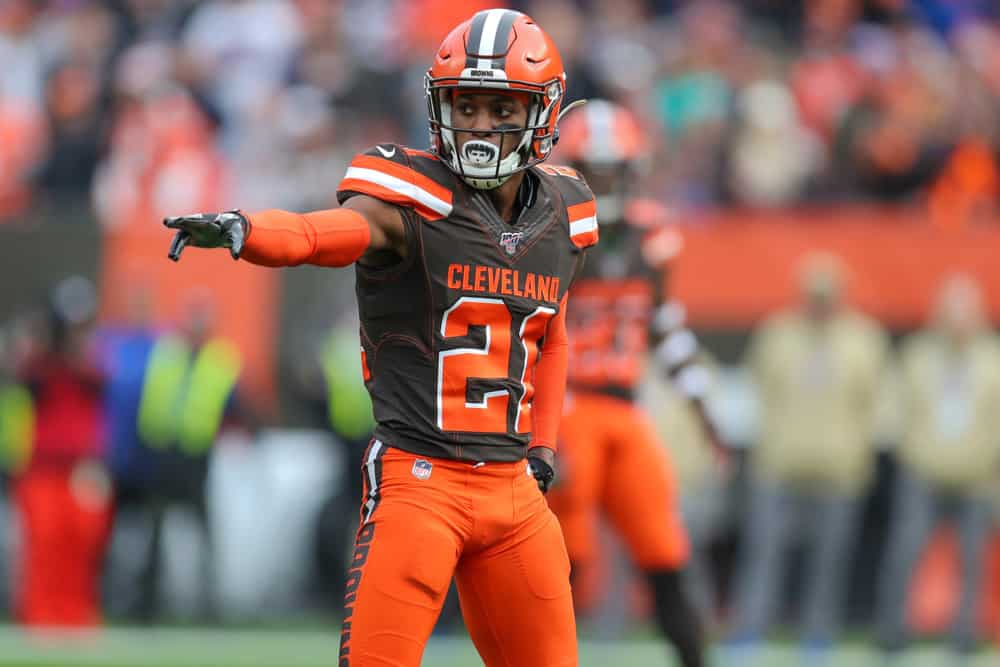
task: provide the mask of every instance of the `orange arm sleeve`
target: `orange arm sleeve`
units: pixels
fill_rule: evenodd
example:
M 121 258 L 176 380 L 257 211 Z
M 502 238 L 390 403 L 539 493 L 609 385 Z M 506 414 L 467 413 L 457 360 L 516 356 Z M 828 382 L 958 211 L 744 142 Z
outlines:
M 278 210 L 266 210 L 248 215 L 249 231 L 241 257 L 253 263 L 271 267 L 311 264 L 330 267 L 342 267 L 353 263 L 365 252 L 370 242 L 370 230 L 366 218 L 356 211 L 339 208 L 301 214 Z
M 557 435 L 562 413 L 568 363 L 568 338 L 566 324 L 567 294 L 562 301 L 559 312 L 548 325 L 541 354 L 535 369 L 535 392 L 532 405 L 533 423 L 533 432 L 530 447 L 545 447 L 555 451 L 557 447 Z

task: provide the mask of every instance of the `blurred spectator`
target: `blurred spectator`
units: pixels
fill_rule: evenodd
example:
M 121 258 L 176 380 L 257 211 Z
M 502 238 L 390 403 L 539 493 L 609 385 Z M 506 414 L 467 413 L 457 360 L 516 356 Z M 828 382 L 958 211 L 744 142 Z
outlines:
M 819 139 L 800 124 L 794 99 L 786 86 L 781 81 L 761 79 L 743 88 L 738 101 L 738 114 L 740 121 L 731 143 L 727 184 L 736 200 L 751 205 L 785 205 L 799 201 L 826 162 L 825 150 Z
M 49 197 L 72 197 L 71 205 L 85 203 L 91 188 L 91 180 L 97 164 L 104 138 L 104 123 L 106 119 L 102 112 L 102 84 L 98 71 L 92 66 L 65 61 L 50 73 L 46 88 L 46 98 L 49 115 L 49 147 L 46 159 L 41 165 L 36 180 L 37 185 Z
M 111 5 L 117 8 L 121 29 L 124 34 L 124 42 L 130 44 L 154 41 L 172 41 L 176 40 L 191 14 L 200 2 L 196 0 L 124 0 Z
M 949 62 L 941 44 L 921 26 L 911 26 L 894 30 L 883 58 L 870 62 L 871 85 L 844 117 L 837 140 L 841 158 L 839 167 L 849 192 L 853 190 L 870 198 L 893 200 L 909 200 L 937 173 L 952 141 L 947 129 L 949 124 L 947 78 L 951 75 Z
M 101 462 L 104 438 L 101 399 L 105 380 L 92 354 L 91 329 L 96 303 L 95 289 L 84 277 L 72 277 L 61 282 L 54 291 L 48 307 L 47 327 L 36 351 L 24 363 L 19 376 L 31 394 L 34 416 L 32 447 L 25 465 L 15 478 L 15 502 L 22 518 L 16 617 L 27 625 L 67 627 L 96 625 L 100 620 L 98 585 L 110 513 L 110 481 Z
M 791 65 L 790 84 L 796 98 L 804 124 L 826 140 L 831 138 L 847 113 L 860 99 L 866 89 L 866 73 L 857 58 L 850 52 L 848 39 L 850 30 L 859 16 L 861 3 L 851 0 L 818 0 L 804 3 L 805 11 L 801 28 L 801 52 Z
M 166 212 L 181 204 L 193 210 L 210 210 L 218 208 L 227 195 L 228 182 L 224 160 L 216 148 L 214 130 L 208 118 L 190 95 L 174 81 L 172 54 L 167 44 L 150 42 L 130 49 L 121 56 L 115 75 L 115 109 L 111 127 L 109 152 L 99 168 L 94 181 L 94 206 L 102 223 L 111 228 L 152 225 L 162 218 Z
M 357 474 L 375 426 L 370 397 L 365 386 L 359 353 L 357 316 L 351 313 L 327 333 L 320 350 L 319 368 L 323 377 L 305 379 L 312 390 L 311 403 L 323 412 L 323 420 L 341 451 L 339 470 L 341 475 L 336 487 L 340 491 L 326 500 L 320 512 L 317 528 L 317 561 L 319 573 L 332 610 L 339 609 L 343 597 L 348 565 L 347 559 L 358 519 L 351 510 L 363 495 L 362 476 Z M 316 388 L 326 392 L 317 396 Z
M 182 32 L 182 56 L 188 83 L 219 110 L 225 123 L 239 123 L 245 109 L 252 108 L 257 99 L 270 96 L 279 89 L 289 73 L 295 53 L 302 46 L 303 32 L 301 17 L 294 3 L 275 0 L 213 0 L 198 4 Z
M 159 602 L 164 522 L 168 511 L 176 507 L 192 510 L 200 528 L 202 537 L 199 616 L 212 618 L 216 611 L 212 526 L 206 499 L 206 488 L 214 444 L 224 426 L 252 426 L 253 420 L 236 391 L 242 363 L 238 351 L 228 340 L 213 336 L 214 315 L 208 302 L 193 295 L 178 331 L 160 336 L 151 349 L 146 364 L 137 416 L 139 441 L 151 449 L 153 457 L 150 487 L 146 496 L 152 516 L 152 533 L 142 579 L 140 613 L 145 620 L 152 620 L 159 610 Z
M 21 471 L 26 463 L 31 450 L 34 431 L 34 412 L 30 393 L 16 378 L 16 338 L 15 323 L 6 330 L 0 333 L 0 473 L 4 479 Z
M 872 439 L 874 399 L 881 379 L 887 340 L 877 325 L 842 302 L 843 276 L 839 262 L 828 254 L 807 257 L 802 274 L 802 302 L 799 307 L 772 317 L 755 333 L 747 361 L 762 401 L 762 433 L 751 455 L 751 490 L 744 534 L 732 637 L 739 649 L 754 649 L 767 630 L 777 609 L 790 545 L 803 540 L 806 546 L 801 611 L 803 620 L 802 635 L 807 658 L 821 659 L 837 637 L 842 599 L 857 524 L 860 499 L 872 479 L 875 457 Z
M 61 63 L 69 63 L 96 70 L 103 85 L 114 57 L 120 48 L 125 37 L 119 20 L 112 8 L 116 4 L 89 0 L 76 1 L 51 3 L 37 21 L 37 42 L 45 55 L 46 72 Z
M 347 167 L 350 156 L 343 145 L 343 126 L 337 123 L 337 119 L 323 92 L 315 87 L 303 84 L 283 89 L 271 97 L 258 100 L 247 116 L 243 140 L 233 155 L 233 197 L 247 209 L 277 206 L 290 210 L 320 209 L 332 206 L 334 202 L 329 186 L 332 175 L 342 173 Z
M 1000 86 L 995 86 L 990 77 L 1000 74 L 1000 33 L 979 24 L 961 30 L 956 37 L 957 47 L 963 59 L 954 66 L 954 76 L 951 84 L 952 96 L 963 101 L 950 109 L 950 124 L 954 137 L 954 148 L 929 188 L 929 210 L 932 222 L 943 229 L 958 229 L 967 224 L 995 220 L 1000 200 L 1000 116 L 997 103 L 1000 98 Z
M 0 613 L 11 614 L 13 576 L 12 557 L 15 529 L 11 507 L 11 478 L 22 471 L 30 454 L 34 435 L 34 413 L 32 397 L 27 388 L 16 377 L 18 357 L 26 342 L 24 338 L 26 331 L 23 321 L 15 320 L 0 330 Z
M 42 12 L 42 3 L 31 0 L 9 0 L 0 5 L 0 60 L 4 65 L 0 72 L 0 98 L 37 111 L 42 108 L 43 92 L 43 75 L 45 68 L 45 55 L 39 37 L 41 23 L 37 20 Z
M 122 322 L 103 327 L 101 333 L 107 372 L 106 410 L 108 429 L 108 444 L 107 459 L 114 485 L 115 501 L 114 523 L 106 576 L 109 613 L 134 619 L 140 616 L 139 572 L 145 560 L 141 555 L 144 550 L 135 537 L 149 532 L 142 530 L 149 506 L 154 470 L 153 448 L 142 440 L 138 419 L 148 361 L 156 340 L 156 331 L 151 327 L 149 293 L 139 284 L 129 291 L 126 318 Z
M 665 145 L 658 160 L 664 164 L 657 195 L 672 201 L 702 205 L 720 201 L 720 174 L 728 125 L 733 108 L 735 64 L 742 54 L 744 43 L 739 34 L 740 13 L 731 3 L 713 1 L 693 3 L 684 10 L 670 39 L 660 45 L 660 54 L 666 63 L 666 71 L 653 87 L 652 107 L 665 132 Z
M 952 633 L 953 649 L 965 655 L 976 648 L 979 637 L 979 614 L 988 540 L 992 529 L 991 491 L 996 486 L 1000 460 L 1000 343 L 985 324 L 980 287 L 968 276 L 955 276 L 942 286 L 932 324 L 928 328 L 911 336 L 904 344 L 901 360 L 905 434 L 896 456 L 899 464 L 889 541 L 880 579 L 878 618 L 879 639 L 885 649 L 897 652 L 906 642 L 905 621 L 907 593 L 913 571 L 940 517 L 953 517 L 961 550 L 961 593 Z
M 35 170 L 43 158 L 47 140 L 43 119 L 34 108 L 15 97 L 5 97 L 0 90 L 0 223 L 8 221 L 25 212 L 31 202 L 30 182 Z
M 964 24 L 979 18 L 991 18 L 995 20 L 1000 18 L 1000 8 L 991 0 L 910 0 L 910 4 L 915 15 L 925 21 L 943 34 L 947 35 Z
M 654 26 L 651 9 L 645 0 L 597 0 L 592 3 L 585 50 L 570 53 L 570 57 L 581 56 L 605 98 L 634 106 L 632 97 L 646 94 L 659 68 L 659 31 Z
M 528 4 L 524 11 L 540 25 L 545 25 L 555 43 L 559 45 L 560 53 L 564 62 L 567 78 L 567 102 L 582 99 L 592 99 L 606 96 L 593 71 L 589 66 L 587 50 L 588 45 L 587 36 L 588 26 L 587 17 L 577 10 L 577 4 L 570 0 L 536 0 Z M 493 7 L 495 3 L 487 3 L 485 8 Z

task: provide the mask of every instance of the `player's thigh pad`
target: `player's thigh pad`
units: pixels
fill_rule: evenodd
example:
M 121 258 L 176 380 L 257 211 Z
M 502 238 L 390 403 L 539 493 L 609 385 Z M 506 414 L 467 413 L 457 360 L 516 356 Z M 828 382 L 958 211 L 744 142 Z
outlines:
M 449 486 L 457 483 L 443 470 L 437 470 L 427 479 L 417 479 L 411 472 L 414 456 L 390 449 L 372 470 L 374 477 L 366 483 L 366 502 L 372 499 L 371 488 L 376 491 L 374 504 L 366 521 L 359 528 L 347 580 L 339 667 L 367 667 L 371 665 L 418 666 L 427 640 L 439 615 L 459 555 L 462 525 L 468 519 L 451 497 Z M 369 513 L 363 506 L 362 517 Z
M 506 540 L 480 553 L 464 557 L 458 567 L 457 584 L 466 625 L 486 667 L 567 667 L 577 665 L 576 627 L 569 581 L 569 561 L 558 522 L 536 489 L 531 493 L 532 480 L 526 479 L 515 491 L 518 514 L 524 518 Z
M 635 563 L 643 569 L 674 569 L 684 566 L 689 556 L 689 542 L 681 517 L 675 477 L 669 455 L 647 415 L 633 404 L 619 401 L 616 407 L 607 413 L 608 422 L 613 424 L 615 444 L 605 466 L 606 479 L 602 494 L 602 504 L 610 520 L 625 542 Z

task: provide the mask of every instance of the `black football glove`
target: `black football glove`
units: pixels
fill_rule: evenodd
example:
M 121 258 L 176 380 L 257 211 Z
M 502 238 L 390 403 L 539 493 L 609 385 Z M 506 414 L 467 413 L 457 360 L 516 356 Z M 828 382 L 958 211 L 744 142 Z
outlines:
M 227 247 L 234 260 L 238 259 L 242 251 L 249 226 L 247 219 L 237 210 L 218 213 L 202 213 L 164 218 L 164 226 L 177 230 L 167 256 L 174 261 L 179 261 L 183 249 L 188 245 L 205 248 Z
M 555 478 L 555 472 L 552 466 L 542 459 L 538 457 L 529 455 L 527 458 L 533 476 L 536 480 L 539 488 L 543 494 L 547 493 Z

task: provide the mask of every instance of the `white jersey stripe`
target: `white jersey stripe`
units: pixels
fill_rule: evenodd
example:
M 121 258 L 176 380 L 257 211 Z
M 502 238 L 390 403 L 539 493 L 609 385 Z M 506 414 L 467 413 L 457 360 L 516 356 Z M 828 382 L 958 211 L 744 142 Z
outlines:
M 375 507 L 378 494 L 378 481 L 375 467 L 378 456 L 384 446 L 379 440 L 375 440 L 370 450 L 366 463 L 366 469 L 369 479 L 369 488 L 368 499 L 365 504 L 366 512 L 364 523 L 367 523 L 370 519 Z
M 597 216 L 590 216 L 588 217 L 570 222 L 570 237 L 591 232 L 598 228 Z
M 367 181 L 388 189 L 420 204 L 444 217 L 448 217 L 452 211 L 453 206 L 412 183 L 374 169 L 351 166 L 346 170 L 345 179 L 354 179 Z

